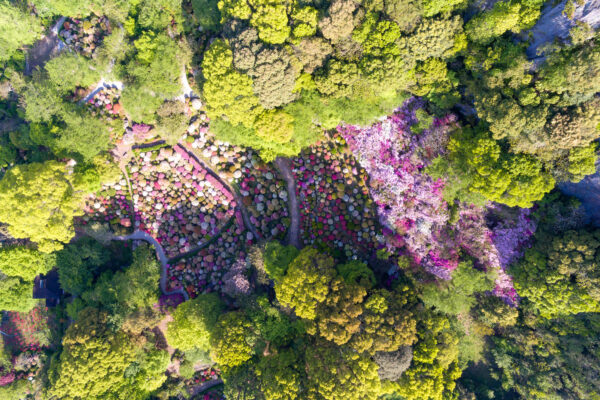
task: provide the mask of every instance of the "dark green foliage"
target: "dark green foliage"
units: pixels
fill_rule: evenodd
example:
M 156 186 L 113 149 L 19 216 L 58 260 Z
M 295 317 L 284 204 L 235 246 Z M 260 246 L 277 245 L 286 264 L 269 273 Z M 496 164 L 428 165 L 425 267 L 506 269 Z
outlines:
M 599 314 L 583 314 L 576 317 L 555 320 L 551 323 L 536 326 L 520 325 L 508 330 L 501 336 L 494 339 L 494 347 L 491 351 L 494 364 L 498 371 L 503 389 L 516 391 L 523 398 L 570 399 L 597 399 L 600 392 L 598 348 L 598 340 L 600 336 L 600 325 Z
M 421 297 L 424 303 L 428 306 L 450 315 L 455 315 L 467 312 L 476 304 L 477 300 L 474 294 L 491 290 L 494 286 L 494 278 L 493 274 L 480 271 L 474 268 L 471 262 L 461 262 L 458 267 L 453 273 L 450 281 L 442 283 L 441 287 L 436 284 L 430 284 L 424 287 Z
M 269 277 L 274 280 L 280 280 L 285 274 L 289 265 L 299 252 L 300 251 L 293 246 L 284 246 L 275 241 L 271 241 L 266 245 L 264 253 L 264 263 L 265 269 Z
M 199 25 L 204 29 L 208 31 L 215 31 L 219 28 L 220 24 L 221 15 L 217 5 L 218 2 L 214 0 L 192 0 L 192 5 L 194 13 L 194 17 L 198 20 Z
M 337 272 L 344 280 L 347 284 L 358 284 L 367 289 L 372 288 L 376 282 L 374 273 L 365 263 L 357 261 L 352 261 L 344 264 L 340 264 L 336 266 Z
M 568 231 L 560 236 L 552 238 L 545 235 L 540 235 L 539 239 L 534 247 L 527 250 L 523 259 L 514 266 L 511 270 L 514 275 L 515 285 L 521 296 L 526 297 L 531 305 L 542 317 L 551 318 L 586 312 L 600 312 L 600 294 L 598 282 L 600 278 L 599 260 L 600 256 L 600 233 L 596 231 Z
M 70 92 L 79 86 L 85 88 L 89 87 L 100 80 L 100 75 L 99 71 L 95 69 L 90 61 L 77 54 L 69 52 L 64 52 L 49 61 L 45 66 L 50 82 L 60 91 L 64 93 Z
M 159 293 L 158 283 L 160 275 L 160 265 L 156 259 L 154 249 L 146 245 L 141 245 L 134 251 L 132 264 L 121 271 L 101 275 L 94 287 L 82 294 L 82 298 L 88 305 L 109 311 L 112 324 L 119 326 L 126 317 L 137 310 L 150 308 L 158 301 Z
M 62 250 L 57 253 L 57 264 L 60 283 L 63 290 L 68 293 L 79 295 L 91 288 L 95 277 L 103 266 L 109 262 L 110 258 L 110 252 L 98 242 L 88 238 L 84 238 L 67 246 Z

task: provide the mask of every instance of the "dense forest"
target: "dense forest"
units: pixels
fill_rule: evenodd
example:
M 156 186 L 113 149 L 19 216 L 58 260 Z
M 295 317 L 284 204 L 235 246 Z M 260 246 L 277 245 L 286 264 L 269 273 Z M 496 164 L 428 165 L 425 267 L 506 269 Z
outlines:
M 0 399 L 71 400 L 119 399 L 286 400 L 467 400 L 600 399 L 600 186 L 597 169 L 600 123 L 600 2 L 593 0 L 0 0 L 0 379 Z

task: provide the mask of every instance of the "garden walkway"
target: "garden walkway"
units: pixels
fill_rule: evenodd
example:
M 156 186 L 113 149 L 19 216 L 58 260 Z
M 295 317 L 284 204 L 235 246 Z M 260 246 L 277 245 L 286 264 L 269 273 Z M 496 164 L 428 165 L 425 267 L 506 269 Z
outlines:
M 275 165 L 283 177 L 287 184 L 287 187 L 289 203 L 290 226 L 288 230 L 287 239 L 288 244 L 294 246 L 299 249 L 302 247 L 301 245 L 299 233 L 300 223 L 300 212 L 296 192 L 296 185 L 291 166 L 291 162 L 289 158 L 276 157 Z

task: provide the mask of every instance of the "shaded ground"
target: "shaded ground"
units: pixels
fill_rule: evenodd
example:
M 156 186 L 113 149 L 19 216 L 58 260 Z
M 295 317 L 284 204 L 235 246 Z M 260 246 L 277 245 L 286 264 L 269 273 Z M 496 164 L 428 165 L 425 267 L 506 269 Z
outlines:
M 526 51 L 529 58 L 536 58 L 538 50 L 542 45 L 552 42 L 557 38 L 564 40 L 568 39 L 570 29 L 576 25 L 575 21 L 580 21 L 589 25 L 595 29 L 600 27 L 600 0 L 585 0 L 584 6 L 577 6 L 572 19 L 567 18 L 563 13 L 567 0 L 563 0 L 558 4 L 551 2 L 543 9 L 540 17 L 537 23 L 530 31 L 532 35 L 531 43 Z
M 66 19 L 66 17 L 61 17 L 46 36 L 35 43 L 29 50 L 26 57 L 25 75 L 30 75 L 36 67 L 41 67 L 55 54 L 61 49 L 61 43 L 58 37 L 58 32 Z
M 286 182 L 289 201 L 289 205 L 290 225 L 288 229 L 287 240 L 288 244 L 292 245 L 298 248 L 302 248 L 300 241 L 299 233 L 300 225 L 300 214 L 296 192 L 296 186 L 291 166 L 290 160 L 286 158 L 278 157 L 274 163 L 277 168 Z
M 588 176 L 578 183 L 565 182 L 558 185 L 559 189 L 564 193 L 578 198 L 581 202 L 591 223 L 596 226 L 600 226 L 600 172 L 597 171 L 594 175 Z

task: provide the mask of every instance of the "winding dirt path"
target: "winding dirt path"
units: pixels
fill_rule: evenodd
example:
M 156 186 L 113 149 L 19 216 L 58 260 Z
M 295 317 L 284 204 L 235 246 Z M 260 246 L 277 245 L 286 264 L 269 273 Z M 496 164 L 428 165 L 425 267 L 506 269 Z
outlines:
M 291 166 L 291 161 L 289 158 L 277 157 L 274 163 L 277 168 L 286 182 L 287 186 L 289 211 L 290 219 L 291 220 L 286 239 L 289 244 L 294 246 L 299 249 L 302 247 L 299 233 L 300 223 L 300 213 L 298 201 L 296 194 L 296 185 Z

